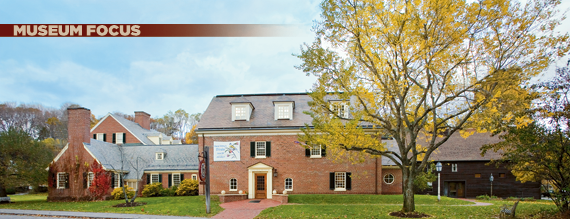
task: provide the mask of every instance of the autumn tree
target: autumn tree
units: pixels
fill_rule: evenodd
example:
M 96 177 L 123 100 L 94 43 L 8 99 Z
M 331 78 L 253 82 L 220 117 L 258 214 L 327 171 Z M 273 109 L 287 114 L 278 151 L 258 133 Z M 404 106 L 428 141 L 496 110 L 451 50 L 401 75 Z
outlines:
M 535 107 L 526 113 L 536 121 L 530 125 L 523 127 L 510 127 L 507 133 L 500 136 L 504 141 L 483 147 L 483 154 L 490 150 L 496 151 L 501 150 L 503 154 L 503 158 L 496 163 L 505 163 L 520 182 L 546 180 L 556 188 L 551 197 L 561 212 L 570 211 L 570 95 L 570 67 L 558 68 L 556 76 L 552 81 L 541 83 L 535 86 L 538 92 L 542 93 L 541 98 L 535 102 Z
M 568 50 L 567 42 L 568 34 L 562 36 L 553 30 L 560 23 L 556 9 L 561 1 L 541 0 L 530 0 L 525 4 L 508 0 L 486 1 L 424 0 L 393 0 L 389 1 L 357 0 L 325 0 L 322 4 L 322 21 L 315 24 L 316 40 L 311 44 L 305 44 L 299 57 L 303 62 L 297 68 L 318 78 L 310 94 L 313 100 L 310 104 L 313 121 L 298 138 L 311 144 L 325 145 L 334 159 L 347 159 L 352 162 L 362 162 L 371 157 L 385 156 L 395 162 L 402 172 L 404 202 L 402 211 L 409 212 L 415 211 L 413 182 L 418 173 L 426 168 L 430 161 L 429 156 L 454 133 L 460 132 L 465 136 L 470 135 L 464 128 L 475 127 L 479 132 L 496 131 L 504 124 L 526 125 L 530 119 L 515 116 L 514 112 L 529 106 L 529 91 L 523 88 L 530 78 L 537 75 L 547 68 L 549 64 Z M 392 137 L 398 146 L 397 151 L 387 151 L 379 136 Z M 339 102 L 349 103 L 349 108 L 338 107 Z
M 91 184 L 89 188 L 90 195 L 94 200 L 98 200 L 103 199 L 106 194 L 108 194 L 110 186 L 111 186 L 111 178 L 110 174 L 106 171 L 104 169 L 101 164 L 99 164 L 95 159 L 90 167 L 93 174 L 93 178 L 91 182 Z
M 48 176 L 45 170 L 53 157 L 52 151 L 41 142 L 32 138 L 26 131 L 11 126 L 8 130 L 0 132 L 0 197 L 7 197 L 5 189 L 9 187 L 28 185 L 38 185 L 46 182 Z
M 185 139 L 186 133 L 190 131 L 194 125 L 198 123 L 201 117 L 201 113 L 189 114 L 184 109 L 179 109 L 174 112 L 170 111 L 162 117 L 155 118 L 151 120 L 151 129 L 153 129 L 166 134 L 175 138 L 176 139 Z

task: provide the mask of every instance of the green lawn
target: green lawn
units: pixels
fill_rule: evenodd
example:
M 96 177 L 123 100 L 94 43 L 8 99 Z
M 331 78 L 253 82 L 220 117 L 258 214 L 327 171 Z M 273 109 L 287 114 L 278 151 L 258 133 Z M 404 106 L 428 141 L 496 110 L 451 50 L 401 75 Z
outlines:
M 277 207 L 264 210 L 257 218 L 391 218 L 396 218 L 388 215 L 390 212 L 402 210 L 402 195 L 290 195 L 289 198 L 290 205 L 282 205 Z M 432 218 L 489 218 L 498 217 L 499 207 L 505 204 L 513 205 L 512 201 L 483 201 L 494 204 L 490 206 L 475 206 L 460 200 L 443 197 L 441 203 L 437 203 L 437 196 L 416 195 L 415 201 L 417 211 L 426 213 L 433 216 Z M 548 201 L 536 201 L 532 202 L 520 202 L 517 208 L 517 214 L 518 218 L 531 218 L 540 212 L 551 214 L 555 212 L 556 208 L 552 202 Z M 471 206 L 451 206 L 467 204 Z
M 219 205 L 219 200 L 217 196 L 212 196 L 211 209 L 212 214 L 206 214 L 205 209 L 205 196 L 188 196 L 137 198 L 136 202 L 146 202 L 147 205 L 135 207 L 111 207 L 116 204 L 124 203 L 124 200 L 103 201 L 89 202 L 46 202 L 47 194 L 40 194 L 38 195 L 14 195 L 10 196 L 13 203 L 0 205 L 0 208 L 19 209 L 45 210 L 64 211 L 95 212 L 126 213 L 164 215 L 183 216 L 210 217 L 224 210 Z

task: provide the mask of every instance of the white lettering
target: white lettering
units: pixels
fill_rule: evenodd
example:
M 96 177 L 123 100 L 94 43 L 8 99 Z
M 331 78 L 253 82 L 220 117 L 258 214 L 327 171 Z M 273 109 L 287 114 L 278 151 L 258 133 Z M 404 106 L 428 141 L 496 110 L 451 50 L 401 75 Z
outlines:
M 133 25 L 132 28 L 132 33 L 131 35 L 135 36 L 139 36 L 141 32 L 140 32 L 139 28 L 141 27 L 138 25 Z
M 107 34 L 108 30 L 106 26 L 105 25 L 101 25 L 97 27 L 97 34 L 100 36 L 105 36 Z M 103 31 L 100 30 L 104 29 L 103 30 Z
M 25 36 L 26 34 L 26 26 L 28 25 L 23 25 L 20 27 L 17 26 L 19 25 L 14 25 L 14 36 L 18 36 L 18 34 L 22 34 L 22 36 Z
M 30 36 L 34 36 L 36 35 L 38 30 L 37 25 L 33 25 L 33 31 L 32 33 L 30 29 L 30 28 L 32 25 L 27 25 L 27 34 Z
M 57 25 L 48 25 L 48 31 L 49 29 L 48 34 L 50 36 L 57 36 Z
M 95 32 L 95 30 L 96 26 L 94 25 L 87 25 L 87 35 L 90 36 L 92 35 L 90 34 Z
M 70 31 L 70 33 L 71 31 L 70 36 L 73 36 L 74 34 L 74 33 L 80 36 L 82 36 L 82 25 L 78 25 L 77 27 L 74 27 L 74 25 L 71 25 Z
M 64 25 L 66 26 L 59 25 L 59 30 L 58 32 L 60 36 L 67 36 L 69 32 L 69 25 Z M 62 32 L 63 28 L 64 26 L 65 28 L 65 32 Z
M 116 36 L 120 33 L 116 31 L 113 31 L 113 29 L 117 30 L 119 27 L 116 25 L 111 25 L 109 29 L 109 34 L 113 36 Z
M 47 26 L 45 25 L 40 25 L 39 28 L 39 34 L 37 35 L 43 36 L 47 35 L 47 29 L 46 31 Z
M 130 33 L 130 25 L 127 25 L 126 30 L 127 31 L 123 32 L 123 27 L 125 26 L 121 25 L 120 26 L 120 30 L 119 30 L 121 35 L 124 36 L 128 36 Z

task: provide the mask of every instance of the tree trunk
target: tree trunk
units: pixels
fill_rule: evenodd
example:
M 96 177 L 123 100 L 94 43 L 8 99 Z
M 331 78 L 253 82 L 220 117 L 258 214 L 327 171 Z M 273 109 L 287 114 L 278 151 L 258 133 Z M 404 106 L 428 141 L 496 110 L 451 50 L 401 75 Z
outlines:
M 0 185 L 0 197 L 7 197 L 7 194 L 5 188 L 1 183 Z
M 402 169 L 402 181 L 403 179 L 402 187 L 404 202 L 403 208 L 402 211 L 405 212 L 411 212 L 415 211 L 415 204 L 413 186 L 413 180 L 414 180 L 410 173 L 410 171 L 406 169 Z

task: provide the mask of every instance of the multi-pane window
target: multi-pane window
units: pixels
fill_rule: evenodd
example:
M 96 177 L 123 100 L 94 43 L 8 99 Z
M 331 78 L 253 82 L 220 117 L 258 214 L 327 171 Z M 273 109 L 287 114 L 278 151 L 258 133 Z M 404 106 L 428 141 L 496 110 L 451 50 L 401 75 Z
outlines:
M 346 189 L 346 173 L 344 172 L 335 172 L 335 190 L 338 189 Z
M 246 111 L 246 107 L 244 106 L 236 106 L 235 109 L 235 120 L 246 120 L 247 113 Z
M 88 174 L 87 187 L 89 188 L 92 184 L 92 182 L 94 178 L 94 174 L 93 172 L 89 172 Z
M 196 174 L 192 174 L 191 178 L 192 176 L 192 180 L 197 180 L 197 175 Z
M 151 184 L 154 183 L 160 182 L 159 181 L 159 179 L 160 175 L 158 174 L 151 174 Z
M 387 184 L 392 184 L 394 181 L 394 176 L 391 174 L 386 174 L 384 177 L 384 182 Z
M 120 179 L 121 175 L 120 173 L 115 173 L 115 179 L 114 186 L 115 188 L 120 187 L 121 187 Z
M 312 158 L 317 157 L 321 157 L 321 146 L 319 145 L 315 145 L 317 146 L 312 146 L 310 150 L 311 152 L 311 156 Z
M 230 186 L 229 190 L 232 191 L 237 191 L 237 179 L 233 178 L 231 179 L 230 180 Z
M 335 102 L 331 102 L 331 109 L 335 115 L 336 115 L 341 118 L 348 118 L 348 114 L 349 108 L 347 103 L 345 102 L 337 101 L 333 101 Z
M 180 178 L 181 180 L 180 174 L 172 174 L 172 182 L 173 186 L 178 186 L 180 183 Z
M 104 133 L 97 133 L 96 136 L 96 140 L 104 141 Z
M 293 182 L 292 178 L 286 178 L 285 181 L 285 190 L 290 191 L 294 190 L 293 189 Z
M 63 172 L 61 172 L 57 174 L 57 188 L 59 189 L 63 189 L 67 188 L 67 183 L 68 177 L 67 173 Z
M 290 111 L 290 106 L 286 105 L 278 105 L 278 119 L 289 119 Z
M 164 158 L 164 153 L 156 153 L 156 160 L 163 160 Z
M 137 188 L 137 181 L 130 181 L 126 182 L 128 187 L 130 187 L 134 189 L 135 191 Z
M 124 137 L 123 133 L 117 133 L 115 134 L 116 138 L 116 144 L 123 144 L 124 142 L 123 135 Z
M 256 157 L 265 157 L 266 155 L 266 142 L 262 141 L 264 142 L 256 142 Z
M 458 169 L 457 164 L 451 164 L 452 172 L 457 172 Z

